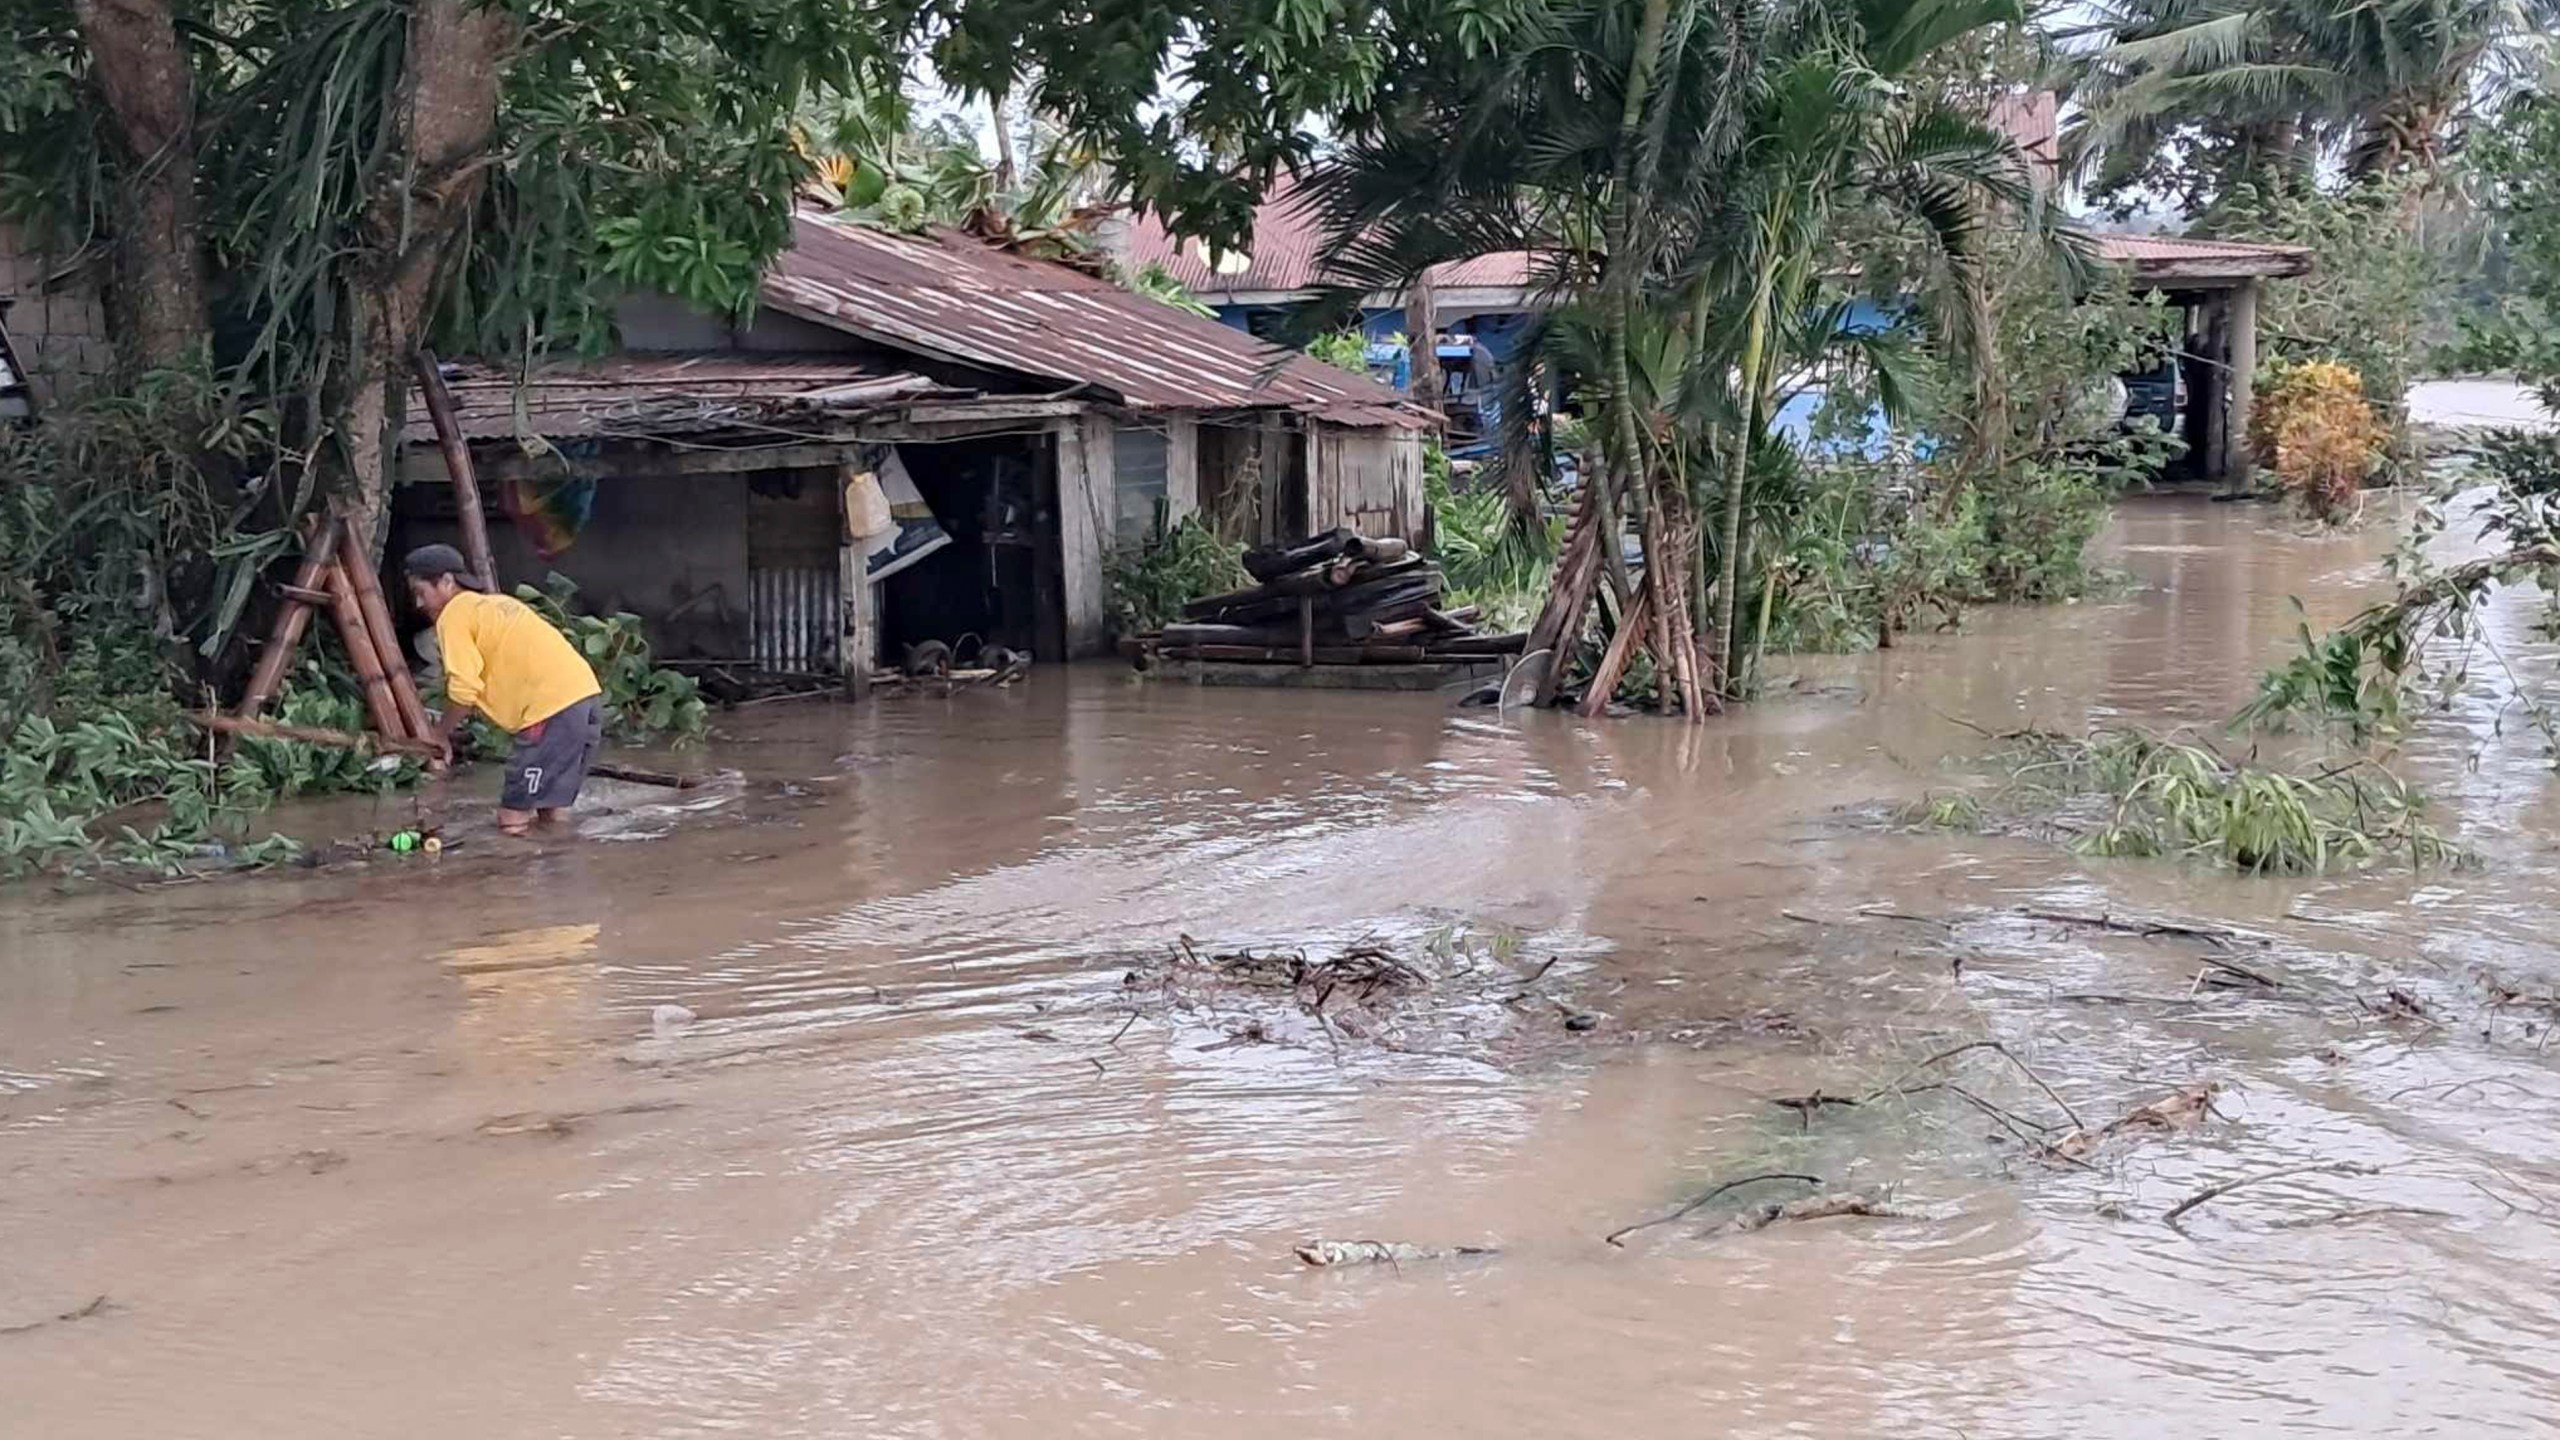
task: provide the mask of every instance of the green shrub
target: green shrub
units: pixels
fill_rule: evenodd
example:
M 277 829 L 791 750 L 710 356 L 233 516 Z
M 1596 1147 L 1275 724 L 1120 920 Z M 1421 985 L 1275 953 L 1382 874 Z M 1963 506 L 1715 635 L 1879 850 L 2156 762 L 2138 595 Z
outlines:
M 1222 538 L 1196 514 L 1167 526 L 1161 508 L 1149 539 L 1140 545 L 1118 547 L 1107 557 L 1105 571 L 1107 612 L 1115 633 L 1124 636 L 1153 632 L 1180 619 L 1185 606 L 1195 599 L 1251 585 L 1251 577 L 1242 567 L 1243 544 Z
M 1456 491 L 1452 487 L 1444 454 L 1435 441 L 1426 451 L 1426 498 L 1433 511 L 1431 559 L 1441 570 L 1444 582 L 1443 608 L 1478 606 L 1482 612 L 1481 629 L 1499 632 L 1526 628 L 1544 602 L 1561 536 L 1561 521 L 1545 517 L 1528 526 L 1519 522 L 1508 495 L 1492 489 Z
M 574 610 L 576 583 L 554 572 L 540 586 L 518 585 L 513 593 L 551 622 L 583 655 L 598 675 L 608 727 L 616 737 L 634 744 L 664 738 L 680 746 L 699 742 L 708 732 L 708 711 L 693 677 L 657 666 L 641 618 L 625 611 L 602 616 Z
M 2090 578 L 2085 548 L 2104 526 L 2112 496 L 2083 468 L 2064 464 L 2032 463 L 2017 466 L 1998 482 L 1979 487 L 1982 546 L 1980 569 L 1985 599 L 2052 602 L 2077 596 Z

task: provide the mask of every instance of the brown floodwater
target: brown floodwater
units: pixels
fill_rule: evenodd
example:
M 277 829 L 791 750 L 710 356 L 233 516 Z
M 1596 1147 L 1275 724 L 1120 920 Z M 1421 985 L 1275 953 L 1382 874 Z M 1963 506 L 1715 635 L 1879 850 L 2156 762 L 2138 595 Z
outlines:
M 2077 606 L 1986 613 L 1883 654 L 1803 662 L 1780 697 L 1704 727 L 1450 709 L 1434 698 L 1153 687 L 1099 666 L 1004 691 L 740 712 L 707 762 L 742 772 L 675 811 L 621 792 L 583 840 L 515 851 L 483 833 L 446 857 L 154 888 L 0 894 L 0 1434 L 36 1437 L 1173 1436 L 1823 1436 L 2560 1435 L 2560 1067 L 2533 999 L 2560 984 L 2546 898 L 2560 869 L 2550 767 L 2495 664 L 2423 728 L 2408 757 L 2481 868 L 2272 881 L 1879 822 L 2013 726 L 2216 723 L 2310 615 L 2334 620 L 2378 589 L 2387 532 L 2309 538 L 2266 509 L 2163 498 L 2128 503 L 2102 548 L 2137 584 Z M 1218 1013 L 1130 1009 L 1122 974 L 1187 934 L 1204 946 L 1374 944 L 1551 971 L 1512 1015 L 1533 1040 L 1492 1065 L 1481 1048 L 1237 1042 Z M 2220 1118 L 2191 1133 L 2125 1137 L 2077 1168 L 2039 1159 L 1943 1092 L 1802 1116 L 1771 1097 L 1864 1092 L 1937 1049 L 2000 1039 L 2094 1125 L 2189 1085 L 2218 1081 Z M 1892 1191 L 1906 1219 L 1840 1218 L 1709 1237 L 1713 1212 L 1606 1246 L 1600 1237 L 1723 1179 L 1776 1169 Z M 2027 920 L 2019 908 L 2180 915 L 2266 937 L 2235 952 L 2283 989 L 2198 987 L 2202 944 Z M 1290 1247 L 1312 1237 L 1499 1246 L 1493 1257 L 1309 1272 Z M 1973 1092 L 2026 1116 L 2060 1117 L 1987 1051 L 1947 1063 Z M 2360 1166 L 2250 1184 L 2166 1226 L 2167 1209 L 2216 1181 L 2311 1164 Z M 2520 610 L 2489 627 L 2528 681 L 2551 669 Z M 408 801 L 314 812 L 323 828 L 397 822 Z

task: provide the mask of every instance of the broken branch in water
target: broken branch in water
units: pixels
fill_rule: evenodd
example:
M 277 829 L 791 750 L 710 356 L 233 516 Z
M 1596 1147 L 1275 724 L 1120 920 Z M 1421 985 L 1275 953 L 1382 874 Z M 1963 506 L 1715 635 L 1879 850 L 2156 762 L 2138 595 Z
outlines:
M 108 1296 L 101 1293 L 83 1306 L 33 1321 L 0 1327 L 0 1335 L 11 1335 L 31 1332 L 52 1324 L 76 1322 L 99 1314 L 108 1307 Z
M 1519 984 L 1520 988 L 1504 1000 L 1504 1005 L 1514 1005 L 1527 998 L 1533 989 L 1558 962 L 1561 957 L 1551 956 Z
M 2225 927 L 2144 919 L 2119 918 L 2109 914 L 2091 914 L 2021 907 L 2016 913 L 2026 919 L 2098 929 L 2146 938 L 2167 936 L 2199 939 L 2217 945 L 2227 946 L 2242 938 L 2238 933 Z
M 2210 970 L 2220 971 L 2240 978 L 2270 990 L 2282 989 L 2280 982 L 2261 972 L 2218 955 L 2207 953 L 2196 957 Z
M 2361 1175 L 2368 1176 L 2380 1173 L 2380 1167 L 2359 1162 L 2341 1161 L 2308 1163 L 2246 1175 L 2208 1187 L 2192 1195 L 2164 1214 L 2163 1222 L 2175 1228 L 2182 1217 L 2196 1208 L 2244 1187 L 2267 1181 L 2309 1174 Z
M 1733 1217 L 1717 1230 L 1717 1234 L 1750 1233 L 1780 1222 L 1854 1216 L 1880 1218 L 1921 1218 L 1913 1213 L 1892 1208 L 1879 1196 L 1850 1192 L 1841 1192 L 1807 1197 L 1789 1202 L 1765 1202 Z
M 1809 1130 L 1811 1117 L 1825 1106 L 1857 1107 L 1860 1102 L 1852 1098 L 1825 1094 L 1819 1088 L 1807 1095 L 1772 1098 L 1769 1103 L 1776 1107 L 1790 1109 L 1798 1113 L 1802 1128 Z
M 1744 1177 L 1718 1185 L 1666 1215 L 1628 1225 L 1603 1238 L 1606 1244 L 1623 1248 L 1624 1237 L 1642 1230 L 1675 1222 L 1693 1213 L 1729 1191 L 1753 1184 L 1772 1181 L 1792 1181 L 1818 1186 L 1825 1183 L 1820 1176 L 1789 1172 L 1769 1172 Z
M 2085 1169 L 2095 1169 L 2077 1154 L 2066 1151 L 2048 1137 L 2052 1128 L 2026 1118 L 1995 1104 L 1952 1082 L 1939 1081 L 1897 1090 L 1895 1094 L 1906 1096 L 1941 1090 L 1955 1095 L 1999 1124 L 2018 1140 L 2050 1158 Z
M 2213 1097 L 2220 1087 L 2217 1082 L 2207 1082 L 2139 1106 L 2095 1133 L 2077 1129 L 2054 1143 L 2054 1154 L 2076 1161 L 2118 1135 L 2139 1131 L 2173 1133 L 2198 1128 L 2207 1117 L 2214 1115 Z
M 2086 1129 L 2085 1124 L 2070 1104 L 2032 1068 L 1998 1040 L 1983 1040 L 1965 1043 L 1934 1054 L 1910 1067 L 1893 1082 L 1879 1088 L 1862 1098 L 1869 1101 L 1903 1091 L 1903 1082 L 1933 1066 L 1969 1052 L 1986 1049 L 1998 1053 L 2057 1105 L 2075 1128 Z

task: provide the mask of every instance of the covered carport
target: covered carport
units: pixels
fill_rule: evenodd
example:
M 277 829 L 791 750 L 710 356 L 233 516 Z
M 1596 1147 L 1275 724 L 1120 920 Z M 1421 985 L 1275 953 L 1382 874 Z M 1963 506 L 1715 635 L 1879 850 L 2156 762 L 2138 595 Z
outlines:
M 2256 365 L 2259 303 L 2265 281 L 2306 275 L 2312 268 L 2311 252 L 2303 247 L 2172 237 L 2113 234 L 2100 237 L 2099 257 L 2126 270 L 2135 292 L 2157 291 L 2182 310 L 2185 322 L 2179 363 L 2187 395 L 2180 423 L 2194 477 L 2234 489 L 2246 486 L 2251 468 L 2247 437 Z

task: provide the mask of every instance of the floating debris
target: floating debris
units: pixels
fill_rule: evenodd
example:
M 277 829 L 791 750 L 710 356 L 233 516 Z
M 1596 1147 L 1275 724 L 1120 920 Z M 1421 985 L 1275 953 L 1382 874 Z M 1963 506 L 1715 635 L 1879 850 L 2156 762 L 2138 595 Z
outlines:
M 1740 1213 L 1711 1233 L 1722 1235 L 1755 1232 L 1777 1223 L 1843 1217 L 1863 1217 L 1889 1219 L 1931 1219 L 1926 1213 L 1892 1207 L 1879 1192 L 1840 1192 L 1781 1202 L 1767 1202 Z
M 2054 1154 L 2066 1159 L 2081 1160 L 2112 1138 L 2129 1133 L 2176 1133 L 2194 1130 L 2214 1115 L 2213 1097 L 2221 1088 L 2217 1082 L 2206 1082 L 2134 1108 L 2122 1117 L 2095 1131 L 2076 1129 L 2051 1144 Z
M 1403 1243 L 1366 1240 L 1342 1241 L 1318 1240 L 1294 1246 L 1294 1253 L 1305 1265 L 1315 1268 L 1335 1268 L 1380 1264 L 1395 1265 L 1498 1254 L 1496 1248 L 1479 1246 L 1427 1247 Z

